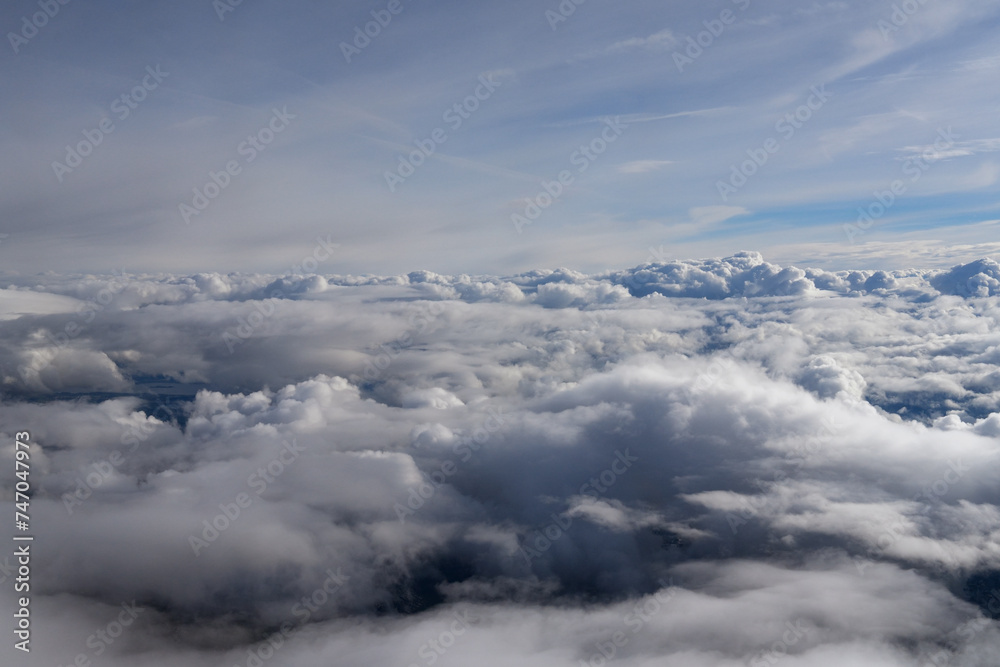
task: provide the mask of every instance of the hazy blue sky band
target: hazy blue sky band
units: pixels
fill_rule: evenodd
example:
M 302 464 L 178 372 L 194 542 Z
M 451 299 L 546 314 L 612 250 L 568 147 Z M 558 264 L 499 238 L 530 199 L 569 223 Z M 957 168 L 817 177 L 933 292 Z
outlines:
M 993 2 L 783 2 L 773 1 L 581 3 L 347 2 L 178 2 L 167 5 L 17 0 L 0 9 L 4 43 L 0 63 L 3 222 L 2 265 L 7 271 L 132 269 L 278 271 L 302 255 L 317 235 L 331 234 L 348 251 L 331 271 L 397 273 L 423 268 L 452 272 L 509 272 L 559 264 L 593 272 L 644 262 L 648 246 L 667 247 L 672 257 L 712 256 L 753 248 L 773 260 L 818 263 L 877 242 L 909 254 L 930 242 L 971 243 L 996 238 L 999 133 L 996 128 L 997 8 Z M 844 231 L 897 180 L 906 187 L 861 235 Z M 626 127 L 611 143 L 601 139 L 606 119 Z M 276 110 L 291 115 L 281 132 L 268 127 Z M 944 150 L 931 150 L 948 127 L 955 138 Z M 519 231 L 511 219 L 528 211 L 535 217 Z M 196 215 L 183 215 L 182 206 L 208 202 Z M 407 174 L 391 190 L 386 174 Z

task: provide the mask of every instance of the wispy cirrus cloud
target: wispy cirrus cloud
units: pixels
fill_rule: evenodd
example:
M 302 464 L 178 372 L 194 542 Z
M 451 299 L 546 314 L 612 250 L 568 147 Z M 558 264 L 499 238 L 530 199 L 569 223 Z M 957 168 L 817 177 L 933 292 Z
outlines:
M 646 37 L 633 37 L 616 42 L 609 46 L 574 56 L 570 62 L 587 60 L 595 58 L 622 54 L 634 50 L 641 49 L 649 52 L 656 53 L 674 49 L 680 43 L 678 39 L 670 29 L 665 29 Z
M 618 171 L 627 174 L 640 174 L 659 170 L 674 163 L 673 161 L 665 160 L 636 160 L 618 166 Z

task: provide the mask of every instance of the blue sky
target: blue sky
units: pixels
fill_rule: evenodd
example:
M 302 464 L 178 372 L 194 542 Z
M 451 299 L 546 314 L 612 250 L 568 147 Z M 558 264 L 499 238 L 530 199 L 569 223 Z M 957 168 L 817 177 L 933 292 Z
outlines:
M 557 23 L 558 1 L 485 3 L 399 1 L 389 14 L 389 2 L 270 2 L 247 0 L 223 13 L 209 0 L 155 4 L 68 1 L 35 32 L 22 23 L 41 10 L 37 1 L 16 0 L 0 9 L 1 119 L 0 268 L 10 271 L 289 271 L 323 236 L 341 245 L 323 273 L 399 273 L 422 269 L 453 273 L 504 273 L 562 266 L 590 272 L 631 266 L 653 259 L 720 256 L 744 249 L 761 251 L 771 261 L 838 268 L 947 264 L 996 252 L 1000 134 L 996 119 L 1000 54 L 995 38 L 1000 9 L 994 2 L 887 2 L 611 2 L 587 0 Z M 903 189 L 883 214 L 853 238 L 843 229 L 897 180 Z M 723 200 L 719 188 L 751 155 L 768 159 Z M 402 181 L 386 182 L 417 142 L 434 150 Z M 344 49 L 374 16 L 388 23 L 346 59 Z M 511 215 L 526 215 L 530 201 L 548 204 L 544 183 L 558 196 L 518 233 Z M 69 172 L 66 147 L 90 140 L 101 141 Z M 213 192 L 211 174 L 225 186 L 195 215 L 196 190 Z M 132 109 L 124 103 L 145 80 Z M 257 151 L 244 142 L 274 139 Z M 780 120 L 798 112 L 794 126 Z

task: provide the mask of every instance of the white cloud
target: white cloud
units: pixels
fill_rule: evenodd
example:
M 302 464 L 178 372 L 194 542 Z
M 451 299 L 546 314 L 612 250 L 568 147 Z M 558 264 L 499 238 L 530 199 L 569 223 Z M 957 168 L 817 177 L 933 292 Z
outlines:
M 697 207 L 690 210 L 691 217 L 694 223 L 699 226 L 708 226 L 722 222 L 736 216 L 749 214 L 748 210 L 742 207 L 717 205 L 715 206 Z
M 619 172 L 627 174 L 640 174 L 658 170 L 673 163 L 672 161 L 664 160 L 638 160 L 623 164 L 618 167 Z
M 217 664 L 219 655 L 236 662 L 337 568 L 350 579 L 281 650 L 281 662 L 295 667 L 349 652 L 363 664 L 408 663 L 464 609 L 479 617 L 440 663 L 579 665 L 618 629 L 631 633 L 616 661 L 637 666 L 668 657 L 680 664 L 745 664 L 779 641 L 789 622 L 804 631 L 789 652 L 789 664 L 821 665 L 850 654 L 866 664 L 912 664 L 936 649 L 956 659 L 1000 645 L 992 620 L 970 634 L 955 631 L 975 616 L 1000 561 L 999 428 L 1000 266 L 989 258 L 945 269 L 835 272 L 778 266 L 746 251 L 732 257 L 652 264 L 593 276 L 562 268 L 502 277 L 451 276 L 423 271 L 401 276 L 134 276 L 33 381 L 23 381 L 16 366 L 52 344 L 39 331 L 57 331 L 77 315 L 40 312 L 10 318 L 0 333 L 0 359 L 6 379 L 0 422 L 33 433 L 32 516 L 48 547 L 38 553 L 46 584 L 33 605 L 71 636 L 93 633 L 94 617 L 134 598 L 146 614 L 128 641 L 108 651 L 107 664 Z M 116 278 L 64 279 L 51 275 L 19 279 L 32 292 L 82 301 L 108 288 Z M 86 646 L 55 641 L 42 651 L 50 664 L 66 664 Z M 636 604 L 659 607 L 632 632 Z M 230 352 L 221 335 L 249 326 Z M 707 210 L 702 219 L 722 219 L 732 211 Z M 266 298 L 277 285 L 284 298 Z
M 660 53 L 675 48 L 680 42 L 670 29 L 665 29 L 645 37 L 634 37 L 619 41 L 604 48 L 588 52 L 574 57 L 573 61 L 585 60 L 594 58 L 620 54 L 634 50 L 641 49 L 656 53 Z

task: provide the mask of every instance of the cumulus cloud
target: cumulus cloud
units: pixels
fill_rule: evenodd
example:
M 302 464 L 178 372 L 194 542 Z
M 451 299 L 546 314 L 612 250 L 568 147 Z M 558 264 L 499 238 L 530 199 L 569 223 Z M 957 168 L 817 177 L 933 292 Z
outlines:
M 70 664 L 79 656 L 111 665 L 345 664 L 648 665 L 831 664 L 905 665 L 931 661 L 974 666 L 1000 648 L 995 617 L 1000 611 L 1000 349 L 997 262 L 985 259 L 944 270 L 830 271 L 774 265 L 749 251 L 725 258 L 652 264 L 591 276 L 563 268 L 505 276 L 449 276 L 421 271 L 402 276 L 142 275 L 16 278 L 3 288 L 15 296 L 0 333 L 1 423 L 7 444 L 18 430 L 32 433 L 33 613 L 38 620 L 38 664 Z M 114 642 L 92 639 L 122 615 L 130 623 Z M 13 588 L 1 588 L 4 614 L 14 610 Z M 14 477 L 0 481 L 8 505 L 15 500 Z M 15 468 L 10 444 L 0 451 L 0 465 Z

